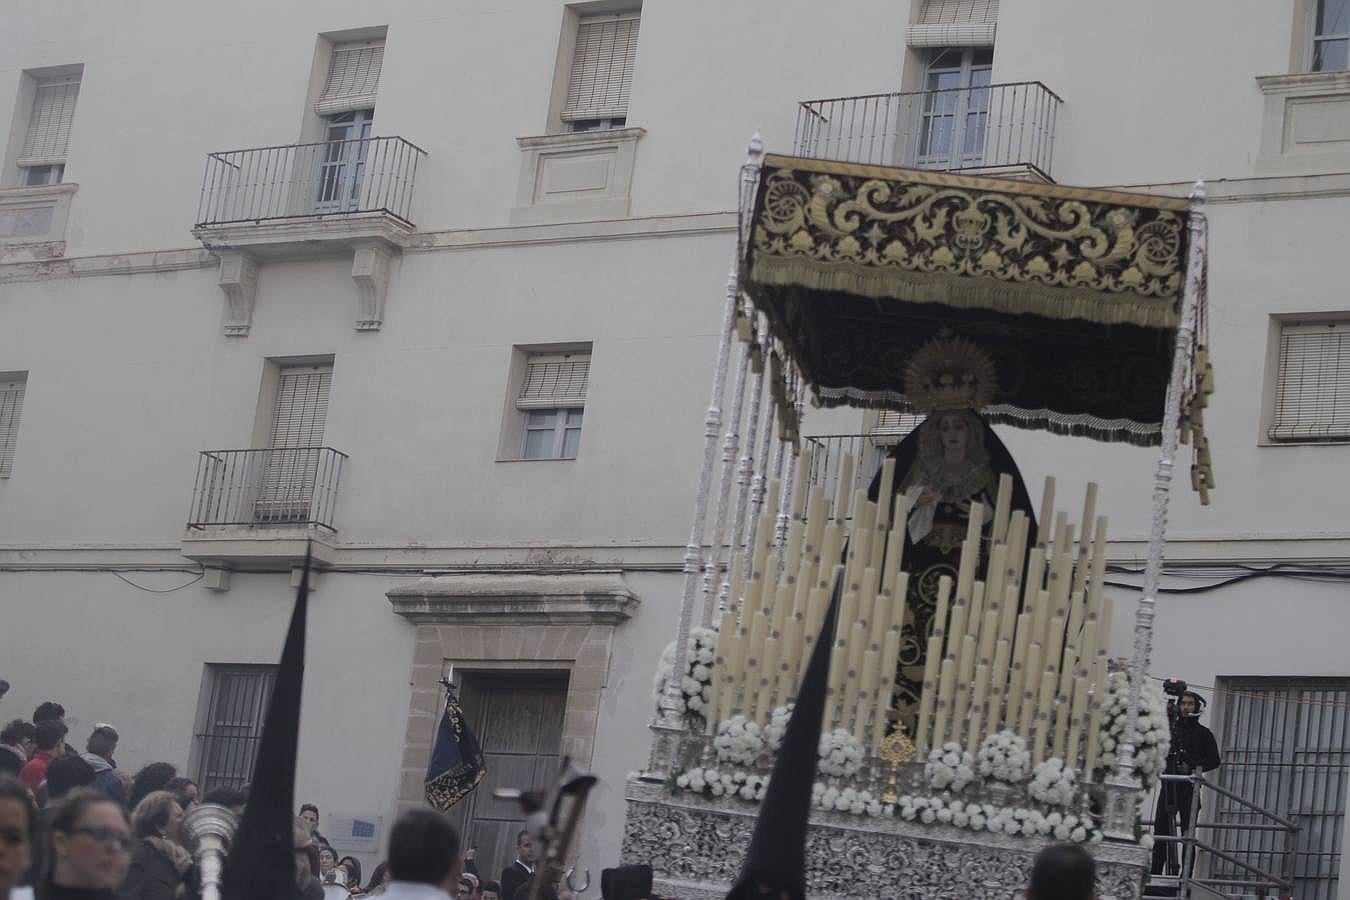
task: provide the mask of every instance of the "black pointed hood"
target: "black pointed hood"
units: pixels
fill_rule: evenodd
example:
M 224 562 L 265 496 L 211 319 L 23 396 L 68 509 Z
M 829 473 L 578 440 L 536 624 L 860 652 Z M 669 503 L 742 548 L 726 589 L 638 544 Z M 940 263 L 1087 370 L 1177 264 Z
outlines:
M 775 900 L 805 900 L 805 848 L 813 785 L 816 775 L 829 668 L 842 587 L 842 576 L 837 576 L 828 610 L 807 665 L 760 810 L 752 840 L 738 880 L 728 895 L 727 900 L 771 897 Z
M 310 566 L 310 555 L 308 550 L 256 759 L 247 806 L 226 862 L 223 881 L 224 900 L 292 900 L 299 895 L 295 877 L 294 822 L 294 787 L 303 679 Z

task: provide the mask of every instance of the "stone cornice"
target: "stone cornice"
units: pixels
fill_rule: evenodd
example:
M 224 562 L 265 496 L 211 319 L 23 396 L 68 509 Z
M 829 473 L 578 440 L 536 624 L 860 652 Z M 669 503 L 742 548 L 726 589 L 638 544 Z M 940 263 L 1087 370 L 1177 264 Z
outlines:
M 389 591 L 386 595 L 398 615 L 418 624 L 542 624 L 565 625 L 596 624 L 618 625 L 628 620 L 636 610 L 639 600 L 617 571 L 580 574 L 466 574 L 431 576 Z

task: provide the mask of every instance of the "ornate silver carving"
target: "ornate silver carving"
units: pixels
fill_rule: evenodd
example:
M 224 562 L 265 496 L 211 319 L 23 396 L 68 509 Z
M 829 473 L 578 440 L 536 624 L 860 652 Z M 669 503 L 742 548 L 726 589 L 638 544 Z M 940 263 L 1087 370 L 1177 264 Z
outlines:
M 807 894 L 813 898 L 867 898 L 871 900 L 1001 900 L 1022 896 L 1034 854 L 1049 841 L 972 832 L 943 826 L 922 825 L 893 818 L 867 819 L 847 815 L 817 812 L 813 817 L 807 843 Z M 648 863 L 654 867 L 658 892 L 686 898 L 721 898 L 738 874 L 754 828 L 756 808 L 735 800 L 705 800 L 699 797 L 671 796 L 663 785 L 646 782 L 628 783 L 628 813 L 622 851 L 624 863 Z M 1149 853 L 1137 845 L 1103 844 L 1090 847 L 1099 865 L 1099 892 L 1103 900 L 1132 900 L 1139 897 Z

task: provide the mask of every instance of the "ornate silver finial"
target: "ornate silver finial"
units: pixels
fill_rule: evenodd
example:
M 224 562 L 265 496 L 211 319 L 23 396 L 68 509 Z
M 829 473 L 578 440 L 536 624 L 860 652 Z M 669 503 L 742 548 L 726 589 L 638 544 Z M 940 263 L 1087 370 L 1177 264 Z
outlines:
M 195 855 L 200 875 L 202 900 L 220 900 L 220 888 L 224 862 L 238 825 L 238 818 L 227 808 L 217 804 L 201 804 L 186 815 L 181 826 L 198 840 L 198 848 Z
M 765 153 L 764 142 L 760 133 L 761 132 L 755 131 L 747 146 L 747 162 L 758 164 L 762 159 Z
M 1194 202 L 1204 202 L 1207 198 L 1207 186 L 1202 176 L 1195 183 L 1187 198 Z

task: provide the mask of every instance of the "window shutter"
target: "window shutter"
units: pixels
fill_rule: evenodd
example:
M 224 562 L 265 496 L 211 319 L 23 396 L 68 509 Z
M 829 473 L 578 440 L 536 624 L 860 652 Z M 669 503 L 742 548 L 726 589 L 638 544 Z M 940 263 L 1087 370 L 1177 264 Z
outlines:
M 332 370 L 331 366 L 313 367 L 288 367 L 281 370 L 272 426 L 271 448 L 317 447 L 322 445 L 330 390 Z
M 633 13 L 614 16 L 585 17 L 579 23 L 566 101 L 560 117 L 566 121 L 626 117 L 636 53 L 640 15 Z
M 918 22 L 907 30 L 907 43 L 913 47 L 971 46 L 990 46 L 994 44 L 999 5 L 999 0 L 924 0 Z
M 521 410 L 584 406 L 587 389 L 590 359 L 588 355 L 541 355 L 530 357 L 521 391 L 516 402 L 517 408 Z
M 1275 397 L 1274 416 L 1268 433 L 1272 440 L 1317 440 L 1350 438 L 1350 323 L 1329 324 L 1289 324 L 1282 327 Z
M 359 110 L 374 109 L 384 54 L 384 41 L 380 42 L 338 45 L 334 48 L 327 80 L 315 107 L 317 113 L 326 116 Z
M 25 391 L 26 383 L 25 379 L 0 380 L 0 478 L 10 477 L 17 441 L 19 424 Z
M 63 78 L 41 82 L 37 85 L 32 111 L 22 151 L 17 162 L 20 166 L 52 165 L 64 163 L 67 155 L 70 131 L 80 84 L 78 79 Z

